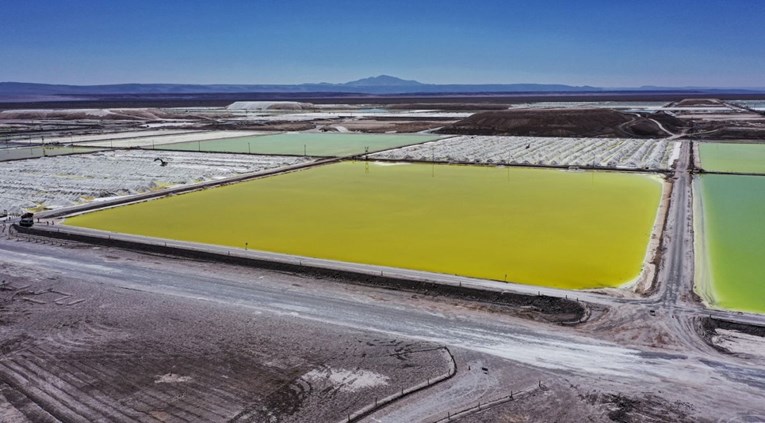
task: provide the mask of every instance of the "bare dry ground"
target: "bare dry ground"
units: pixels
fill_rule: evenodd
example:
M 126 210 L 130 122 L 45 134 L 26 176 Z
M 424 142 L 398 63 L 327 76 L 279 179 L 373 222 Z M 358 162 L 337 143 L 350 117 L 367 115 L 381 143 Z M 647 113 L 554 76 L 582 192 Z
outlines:
M 194 129 L 296 131 L 331 129 L 337 127 L 362 132 L 414 132 L 438 130 L 451 134 L 484 135 L 505 135 L 662 138 L 673 135 L 705 139 L 765 139 L 765 116 L 761 113 L 715 99 L 694 98 L 684 100 L 677 96 L 611 96 L 542 97 L 528 96 L 386 97 L 344 97 L 301 99 L 321 106 L 315 117 L 298 121 L 245 118 L 222 107 L 231 103 L 220 100 L 206 102 L 196 99 L 189 103 L 158 98 L 134 99 L 125 102 L 93 101 L 54 103 L 0 103 L 0 122 L 8 128 L 16 124 L 10 132 L 3 131 L 0 141 L 4 138 L 39 141 L 40 137 L 62 137 L 118 130 L 134 130 L 151 126 L 167 128 Z M 514 104 L 538 101 L 547 102 L 557 100 L 571 101 L 628 100 L 678 100 L 667 105 L 666 113 L 627 113 L 603 108 L 507 109 Z M 412 117 L 382 116 L 327 118 L 325 111 L 383 107 L 392 111 L 409 110 L 476 113 L 468 119 L 428 118 L 412 113 Z M 187 110 L 163 108 L 169 106 L 186 106 Z M 213 106 L 195 110 L 192 106 Z M 735 98 L 749 98 L 743 94 Z M 68 107 L 58 111 L 55 107 Z
M 660 126 L 651 114 L 646 117 L 605 109 L 518 109 L 477 113 L 452 125 L 446 127 L 438 132 L 451 134 L 496 135 L 569 137 L 605 137 L 662 138 L 669 135 L 661 126 L 674 132 L 682 125 L 681 121 L 662 114 L 655 114 L 664 121 Z
M 446 344 L 456 360 L 457 374 L 448 380 L 404 398 L 366 417 L 364 421 L 450 421 L 543 422 L 551 421 L 638 422 L 762 421 L 765 386 L 761 335 L 719 322 L 699 320 L 686 297 L 692 293 L 673 278 L 661 295 L 644 301 L 605 297 L 593 307 L 591 320 L 573 327 L 553 325 L 531 313 L 522 320 L 502 306 L 476 298 L 459 299 L 434 292 L 401 291 L 389 287 L 341 284 L 330 276 L 262 270 L 55 241 L 31 239 L 1 239 L 0 256 L 0 422 L 161 421 L 345 421 L 349 414 L 376 400 L 445 373 L 451 366 L 442 349 Z M 29 133 L 97 132 L 106 127 L 135 128 L 135 122 L 105 120 L 98 123 L 64 122 L 28 125 Z M 388 121 L 357 122 L 368 130 L 385 129 Z M 339 122 L 327 120 L 293 124 L 312 129 Z M 690 132 L 704 134 L 702 124 L 689 114 Z M 684 107 L 709 107 L 707 100 L 680 104 Z M 499 399 L 489 407 L 475 407 Z
M 712 420 L 702 419 L 692 414 L 692 408 L 688 403 L 668 401 L 652 392 L 647 392 L 642 395 L 632 397 L 619 394 L 583 393 L 573 385 L 567 386 L 559 385 L 551 387 L 544 386 L 526 395 L 520 395 L 515 399 L 498 405 L 473 412 L 449 421 L 461 423 L 487 421 L 499 423 L 514 423 L 518 422 L 531 423 L 589 421 L 590 422 L 610 422 L 693 423 Z M 546 413 L 540 414 L 538 409 L 550 410 Z
M 687 137 L 695 139 L 722 140 L 745 140 L 760 141 L 765 140 L 765 113 L 749 109 L 743 106 L 728 103 L 718 99 L 708 98 L 706 99 L 686 99 L 668 104 L 667 109 L 672 111 L 678 118 L 689 122 L 691 127 L 688 131 Z
M 256 311 L 204 302 L 89 285 L 73 280 L 61 280 L 4 265 L 0 270 L 3 281 L 0 292 L 0 421 L 66 421 L 279 421 L 337 421 L 368 403 L 447 372 L 450 364 L 438 345 L 327 326 L 312 325 L 286 316 L 266 315 Z
M 570 327 L 510 316 L 501 306 L 340 282 L 332 278 L 260 269 L 23 236 L 0 239 L 0 407 L 0 421 L 20 422 L 141 421 L 254 421 L 258 422 L 345 421 L 349 414 L 378 399 L 444 374 L 452 368 L 443 346 L 454 355 L 456 375 L 376 411 L 360 421 L 391 422 L 412 421 L 433 422 L 457 414 L 461 421 L 657 421 L 684 422 L 724 416 L 742 418 L 761 416 L 762 380 L 758 359 L 742 359 L 717 352 L 700 340 L 666 336 L 661 313 L 649 318 L 646 307 L 625 303 L 606 311 L 599 307 L 588 324 Z M 512 401 L 491 403 L 512 394 Z M 610 344 L 616 333 L 621 345 Z

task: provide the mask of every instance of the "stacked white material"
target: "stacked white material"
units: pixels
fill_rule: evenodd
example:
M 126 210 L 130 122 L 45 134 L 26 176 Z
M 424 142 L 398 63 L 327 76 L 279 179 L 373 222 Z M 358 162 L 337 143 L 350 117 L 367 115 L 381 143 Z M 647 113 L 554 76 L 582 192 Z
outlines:
M 170 135 L 189 132 L 189 130 L 177 130 L 167 129 L 165 130 L 152 130 L 132 131 L 109 133 L 67 136 L 45 137 L 44 142 L 49 143 L 57 142 L 60 143 L 76 143 L 95 142 L 100 141 L 131 138 L 150 137 Z
M 255 116 L 250 114 L 239 118 L 243 120 L 258 122 L 301 122 L 317 120 L 334 119 L 359 119 L 399 118 L 405 119 L 416 118 L 423 119 L 427 118 L 438 119 L 462 119 L 470 116 L 474 113 L 456 112 L 420 111 L 388 112 L 338 111 L 325 111 L 321 112 L 282 113 L 276 114 L 263 114 Z
M 111 151 L 75 156 L 48 157 L 2 163 L 0 175 L 0 210 L 17 213 L 27 209 L 43 206 L 49 208 L 65 207 L 97 198 L 105 198 L 135 194 L 171 186 L 190 184 L 229 177 L 234 175 L 299 164 L 311 160 L 300 157 L 237 155 L 233 154 L 205 154 L 178 152 Z M 168 165 L 162 166 L 156 158 L 162 159 Z
M 226 107 L 229 110 L 250 110 L 254 111 L 279 110 L 301 110 L 313 108 L 313 105 L 309 103 L 296 102 L 292 101 L 237 101 Z
M 592 167 L 626 169 L 669 170 L 675 158 L 673 153 L 679 146 L 679 142 L 663 140 L 641 139 L 565 138 L 539 137 L 467 136 L 459 136 L 382 152 L 370 155 L 371 158 L 380 159 L 472 163 L 481 164 L 500 164 Z
M 155 147 L 160 148 L 160 145 L 184 142 L 203 141 L 218 139 L 232 138 L 248 136 L 269 134 L 269 132 L 236 130 L 230 130 L 228 131 L 194 131 L 196 132 L 185 131 L 178 133 L 158 135 L 159 136 L 143 136 L 130 138 L 112 139 L 105 139 L 76 143 L 75 144 L 79 146 L 111 148 L 130 148 L 134 147 L 149 148 Z

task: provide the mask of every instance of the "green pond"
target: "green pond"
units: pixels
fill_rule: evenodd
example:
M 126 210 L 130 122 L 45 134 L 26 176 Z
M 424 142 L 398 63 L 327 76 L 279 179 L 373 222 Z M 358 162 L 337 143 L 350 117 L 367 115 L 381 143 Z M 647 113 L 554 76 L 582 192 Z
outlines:
M 697 280 L 697 288 L 716 307 L 761 313 L 765 312 L 765 223 L 762 218 L 765 214 L 765 177 L 736 175 L 703 175 L 700 180 L 700 198 L 703 210 L 703 227 L 699 228 L 703 234 L 700 240 L 701 244 L 697 256 L 698 267 Z
M 373 152 L 435 140 L 442 136 L 411 134 L 356 134 L 316 133 L 285 133 L 283 134 L 265 135 L 187 142 L 163 145 L 161 149 L 168 150 L 214 152 L 263 154 L 282 155 L 302 155 L 326 157 L 346 156 L 362 154 L 368 151 Z
M 765 144 L 745 144 L 723 143 L 703 143 L 699 145 L 699 151 L 701 162 L 701 167 L 705 170 L 711 172 L 752 173 L 765 174 Z

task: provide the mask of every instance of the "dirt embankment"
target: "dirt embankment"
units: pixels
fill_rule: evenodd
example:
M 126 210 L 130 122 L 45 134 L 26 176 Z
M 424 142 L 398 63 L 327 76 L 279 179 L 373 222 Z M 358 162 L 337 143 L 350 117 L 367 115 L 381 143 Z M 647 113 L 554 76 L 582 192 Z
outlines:
M 765 124 L 761 124 L 752 122 L 743 122 L 732 124 L 725 122 L 694 122 L 694 131 L 688 135 L 689 138 L 700 140 L 735 140 L 740 141 L 744 140 L 761 141 L 765 141 Z
M 629 114 L 607 109 L 522 109 L 517 110 L 493 111 L 478 113 L 444 128 L 438 132 L 449 134 L 482 135 L 546 136 L 557 137 L 616 137 L 639 138 L 662 138 L 670 135 L 658 125 L 657 120 L 666 129 L 673 132 L 683 125 L 683 122 L 663 113 L 642 115 Z
M 151 253 L 248 266 L 279 271 L 299 273 L 320 279 L 333 279 L 337 281 L 412 292 L 422 296 L 451 298 L 471 302 L 489 307 L 496 306 L 513 315 L 530 319 L 563 324 L 576 324 L 588 318 L 588 311 L 584 304 L 574 299 L 535 295 L 520 294 L 507 291 L 491 291 L 468 287 L 448 285 L 429 281 L 421 281 L 355 272 L 351 270 L 338 270 L 291 263 L 280 263 L 263 259 L 219 254 L 212 252 L 173 247 L 173 246 L 149 244 L 125 240 L 65 232 L 57 232 L 14 226 L 14 232 L 24 234 L 88 243 Z
M 765 337 L 765 327 L 751 325 L 708 317 L 706 317 L 701 320 L 701 326 L 707 336 L 711 336 L 717 329 L 732 330 L 746 334 L 762 337 Z
M 710 317 L 697 318 L 695 327 L 700 337 L 709 345 L 722 353 L 736 355 L 742 357 L 760 356 L 760 358 L 765 357 L 765 354 L 761 353 L 758 346 L 761 342 L 761 338 L 765 337 L 765 327 Z

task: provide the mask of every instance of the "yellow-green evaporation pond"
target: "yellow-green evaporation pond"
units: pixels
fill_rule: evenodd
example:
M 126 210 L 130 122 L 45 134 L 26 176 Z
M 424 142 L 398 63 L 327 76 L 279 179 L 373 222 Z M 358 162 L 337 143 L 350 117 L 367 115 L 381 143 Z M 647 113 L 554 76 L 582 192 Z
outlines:
M 68 225 L 156 237 L 232 246 L 298 255 L 478 277 L 539 285 L 578 289 L 621 285 L 639 276 L 663 189 L 660 177 L 637 174 L 445 165 L 345 162 L 92 213 L 68 219 Z

